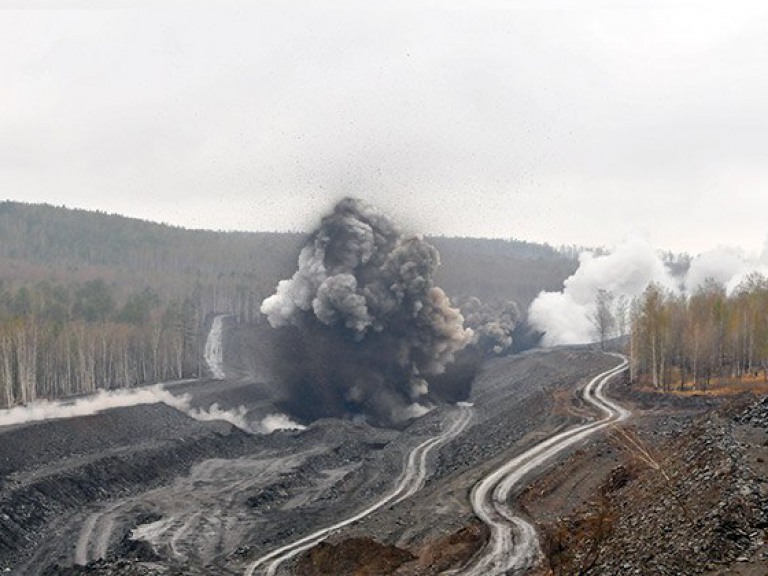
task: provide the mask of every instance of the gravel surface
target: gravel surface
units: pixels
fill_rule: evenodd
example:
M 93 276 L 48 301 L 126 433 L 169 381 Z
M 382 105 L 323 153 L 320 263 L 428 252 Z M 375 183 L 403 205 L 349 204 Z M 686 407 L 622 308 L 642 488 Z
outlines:
M 92 506 L 125 498 L 168 483 L 180 475 L 187 474 L 194 464 L 216 456 L 235 457 L 261 449 L 251 436 L 227 424 L 198 422 L 163 404 L 114 409 L 99 415 L 33 424 L 0 436 L 13 442 L 2 442 L 4 474 L 0 483 L 0 569 L 11 568 L 15 574 L 38 574 L 50 560 L 72 555 L 72 535 L 81 513 Z M 28 457 L 10 456 L 15 451 Z
M 765 544 L 768 525 L 768 488 L 766 484 L 768 452 L 768 400 L 758 400 L 745 409 L 743 399 L 735 401 L 711 398 L 675 398 L 652 394 L 644 398 L 633 390 L 615 390 L 628 402 L 636 400 L 650 411 L 644 413 L 639 407 L 631 425 L 593 442 L 560 464 L 555 474 L 547 474 L 532 484 L 520 502 L 540 524 L 547 556 L 545 567 L 553 574 L 642 575 L 723 575 L 764 576 L 768 571 L 768 549 Z
M 264 436 L 247 434 L 227 424 L 199 422 L 167 406 L 160 404 L 113 410 L 94 416 L 39 423 L 0 432 L 4 441 L 0 450 L 0 570 L 10 569 L 12 574 L 240 574 L 251 559 L 359 511 L 391 489 L 409 450 L 449 426 L 457 411 L 453 406 L 439 407 L 400 431 L 374 428 L 364 423 L 329 419 L 316 422 L 302 432 L 278 432 Z M 573 390 L 597 373 L 615 364 L 615 360 L 585 348 L 534 352 L 490 361 L 478 376 L 472 392 L 473 418 L 463 435 L 437 449 L 428 462 L 428 476 L 424 489 L 408 500 L 384 508 L 333 537 L 331 543 L 357 536 L 368 545 L 370 540 L 412 551 L 417 563 L 438 553 L 423 544 L 436 541 L 440 558 L 457 560 L 445 552 L 455 545 L 471 554 L 484 535 L 474 527 L 468 500 L 469 489 L 486 470 L 557 430 L 584 417 L 583 407 L 571 400 Z M 192 395 L 194 406 L 252 407 L 260 416 L 276 409 L 269 383 L 243 360 L 247 348 L 224 354 L 235 370 L 227 370 L 227 380 L 183 384 L 174 389 Z M 89 562 L 85 567 L 72 566 L 76 560 Z M 408 574 L 408 562 L 399 569 Z
M 349 538 L 371 537 L 384 545 L 396 545 L 418 556 L 410 569 L 408 563 L 398 568 L 398 574 L 432 574 L 426 567 L 425 559 L 451 549 L 452 537 L 465 531 L 474 522 L 468 496 L 472 486 L 483 474 L 497 463 L 520 452 L 554 430 L 576 420 L 575 416 L 567 410 L 555 410 L 557 392 L 566 391 L 569 398 L 572 391 L 597 373 L 616 364 L 616 360 L 590 350 L 570 350 L 542 351 L 491 361 L 476 379 L 471 399 L 476 417 L 462 435 L 440 448 L 431 465 L 431 474 L 424 489 L 413 498 L 394 506 L 386 507 L 330 539 L 330 543 L 340 543 Z

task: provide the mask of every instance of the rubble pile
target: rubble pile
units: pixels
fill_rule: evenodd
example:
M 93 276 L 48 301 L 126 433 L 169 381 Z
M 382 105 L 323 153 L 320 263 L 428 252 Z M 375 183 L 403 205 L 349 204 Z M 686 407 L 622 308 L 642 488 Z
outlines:
M 640 444 L 650 458 L 642 455 L 637 447 L 624 447 L 624 462 L 602 484 L 599 497 L 568 517 L 544 527 L 544 540 L 549 566 L 555 574 L 585 573 L 601 575 L 642 575 L 735 574 L 734 566 L 740 566 L 739 574 L 760 574 L 768 561 L 766 542 L 768 535 L 768 486 L 763 472 L 755 468 L 768 460 L 768 399 L 762 399 L 735 415 L 714 411 L 690 423 L 672 437 L 668 436 L 657 445 Z

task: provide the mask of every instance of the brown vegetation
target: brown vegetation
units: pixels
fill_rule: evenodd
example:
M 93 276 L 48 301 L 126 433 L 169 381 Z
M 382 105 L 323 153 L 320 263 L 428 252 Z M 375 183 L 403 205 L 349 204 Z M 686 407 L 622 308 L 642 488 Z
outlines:
M 659 285 L 651 284 L 633 306 L 630 344 L 632 381 L 664 391 L 679 390 L 706 391 L 714 387 L 725 389 L 741 383 L 743 390 L 752 389 L 760 378 L 768 385 L 768 279 L 754 272 L 729 296 L 723 286 L 709 280 L 691 296 L 677 295 L 664 291 Z
M 299 576 L 319 576 L 345 574 L 352 576 L 372 576 L 384 574 L 391 574 L 397 567 L 415 558 L 410 552 L 391 545 L 383 545 L 369 538 L 352 538 L 341 542 L 336 545 L 322 542 L 313 548 L 298 561 L 294 571 Z
M 299 576 L 337 576 L 341 574 L 352 576 L 381 576 L 385 575 L 406 576 L 434 576 L 454 567 L 464 565 L 487 542 L 488 530 L 484 525 L 478 522 L 474 522 L 458 531 L 425 543 L 415 549 L 408 550 L 392 545 L 385 545 L 366 537 L 349 538 L 335 544 L 322 542 L 302 555 L 294 568 L 294 572 Z
M 694 420 L 668 420 L 655 412 L 637 431 L 625 428 L 615 432 L 611 439 L 600 440 L 580 454 L 574 454 L 566 464 L 569 470 L 588 459 L 598 472 L 583 481 L 594 486 L 580 506 L 558 504 L 550 495 L 564 479 L 561 470 L 533 482 L 525 498 L 536 507 L 545 558 L 542 574 L 558 575 L 571 574 L 609 575 L 654 574 L 667 575 L 724 574 L 765 575 L 767 510 L 768 494 L 764 488 L 765 430 L 768 425 L 768 404 L 765 400 L 746 407 L 742 399 L 717 412 L 708 413 Z M 606 453 L 614 453 L 618 447 L 621 455 L 620 459 L 605 458 Z

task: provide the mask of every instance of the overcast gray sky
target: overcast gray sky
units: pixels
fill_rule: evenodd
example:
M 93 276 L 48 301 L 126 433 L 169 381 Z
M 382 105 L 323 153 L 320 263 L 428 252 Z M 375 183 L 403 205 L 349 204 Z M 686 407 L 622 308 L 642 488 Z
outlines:
M 20 2 L 0 3 L 0 198 L 103 210 L 190 227 L 249 230 L 306 229 L 338 196 L 352 194 L 371 200 L 415 232 L 507 237 L 560 244 L 609 245 L 629 235 L 643 235 L 659 247 L 696 253 L 723 243 L 759 250 L 768 232 L 768 3 L 759 1 L 545 1 L 252 2 L 247 9 L 181 10 L 168 3 L 169 10 L 12 10 Z M 113 6 L 141 6 L 141 2 L 115 2 Z M 58 2 L 70 6 L 88 6 L 88 2 Z

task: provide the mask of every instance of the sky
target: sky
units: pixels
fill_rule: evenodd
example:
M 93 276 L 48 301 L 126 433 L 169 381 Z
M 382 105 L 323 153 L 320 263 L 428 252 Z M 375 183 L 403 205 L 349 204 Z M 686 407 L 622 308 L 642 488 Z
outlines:
M 234 230 L 307 230 L 340 196 L 355 195 L 374 203 L 413 232 L 522 239 L 553 244 L 611 245 L 639 235 L 660 248 L 694 254 L 725 244 L 759 252 L 768 233 L 768 5 L 759 1 L 494 1 L 490 0 L 381 2 L 312 1 L 198 2 L 193 10 L 184 2 L 158 2 L 0 0 L 0 198 L 106 211 L 188 227 Z

